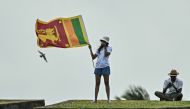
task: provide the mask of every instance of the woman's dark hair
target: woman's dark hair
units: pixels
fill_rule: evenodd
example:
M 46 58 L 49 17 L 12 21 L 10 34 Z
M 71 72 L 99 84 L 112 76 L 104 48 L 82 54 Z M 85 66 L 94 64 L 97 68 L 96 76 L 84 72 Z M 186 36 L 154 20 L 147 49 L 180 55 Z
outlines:
M 98 49 L 98 53 L 100 53 L 101 49 L 105 46 L 100 45 L 100 47 Z M 108 47 L 109 43 L 106 43 L 106 47 Z

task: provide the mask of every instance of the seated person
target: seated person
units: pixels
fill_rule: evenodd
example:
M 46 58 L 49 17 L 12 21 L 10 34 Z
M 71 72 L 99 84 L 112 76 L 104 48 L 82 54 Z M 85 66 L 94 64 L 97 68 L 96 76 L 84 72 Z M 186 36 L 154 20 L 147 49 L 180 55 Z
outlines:
M 166 80 L 165 80 L 163 88 L 163 92 L 156 91 L 155 94 L 156 96 L 160 98 L 160 101 L 181 101 L 183 96 L 182 92 L 181 94 L 182 90 L 183 83 L 179 78 L 178 80 L 177 76 L 179 73 L 175 70 L 171 70 L 171 72 L 169 74 L 170 78 L 169 78 Z

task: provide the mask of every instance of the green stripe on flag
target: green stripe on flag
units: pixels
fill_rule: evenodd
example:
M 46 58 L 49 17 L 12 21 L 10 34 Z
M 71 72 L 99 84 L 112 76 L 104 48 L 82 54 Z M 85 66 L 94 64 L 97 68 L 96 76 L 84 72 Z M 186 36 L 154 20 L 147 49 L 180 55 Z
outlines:
M 81 25 L 79 19 L 80 18 L 74 18 L 76 19 L 71 19 L 72 24 L 77 37 L 78 37 L 79 43 L 82 44 L 86 44 L 82 31 Z

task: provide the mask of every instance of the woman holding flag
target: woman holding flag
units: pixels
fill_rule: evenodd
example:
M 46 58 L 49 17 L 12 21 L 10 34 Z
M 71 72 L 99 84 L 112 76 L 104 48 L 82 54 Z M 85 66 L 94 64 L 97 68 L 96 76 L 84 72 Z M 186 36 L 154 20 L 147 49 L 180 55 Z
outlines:
M 107 96 L 108 104 L 110 101 L 110 88 L 109 83 L 110 67 L 109 62 L 108 60 L 110 55 L 112 51 L 112 49 L 109 45 L 109 37 L 106 36 L 101 39 L 100 40 L 101 44 L 97 50 L 95 54 L 92 51 L 91 45 L 89 43 L 89 47 L 91 55 L 91 56 L 93 60 L 97 58 L 97 60 L 94 73 L 95 75 L 95 83 L 96 81 L 95 90 L 95 98 L 94 103 L 98 102 L 97 101 L 97 100 L 99 89 L 100 84 L 101 80 L 101 77 L 103 74 L 105 86 Z

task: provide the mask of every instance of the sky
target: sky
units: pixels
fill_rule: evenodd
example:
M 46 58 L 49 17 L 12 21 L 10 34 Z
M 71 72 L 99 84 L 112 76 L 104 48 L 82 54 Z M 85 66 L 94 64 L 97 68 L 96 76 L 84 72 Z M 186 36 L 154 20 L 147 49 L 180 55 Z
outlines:
M 39 48 L 37 45 L 37 38 L 35 32 L 35 23 L 38 18 L 44 21 L 48 21 L 55 18 L 60 17 L 66 18 L 78 15 L 82 15 L 88 37 L 94 52 L 100 45 L 99 39 L 105 36 L 110 36 L 110 45 L 113 50 L 109 58 L 111 70 L 110 80 L 111 98 L 113 100 L 115 96 L 121 96 L 130 85 L 135 85 L 144 87 L 148 91 L 151 100 L 159 100 L 154 94 L 155 91 L 162 91 L 163 83 L 171 69 L 175 69 L 180 73 L 178 77 L 182 80 L 184 84 L 182 93 L 184 94 L 183 100 L 190 100 L 190 88 L 188 83 L 190 83 L 190 48 L 190 30 L 190 0 L 0 0 L 0 30 L 1 36 L 0 49 L 0 84 L 1 90 L 0 99 L 45 99 L 47 105 L 67 100 L 76 99 L 89 99 L 93 100 L 94 96 L 95 78 L 93 74 L 94 70 L 88 47 L 63 49 L 65 48 Z M 102 80 L 98 99 L 106 99 L 105 87 Z M 39 57 L 37 50 L 40 50 L 46 54 L 49 63 L 47 63 Z

